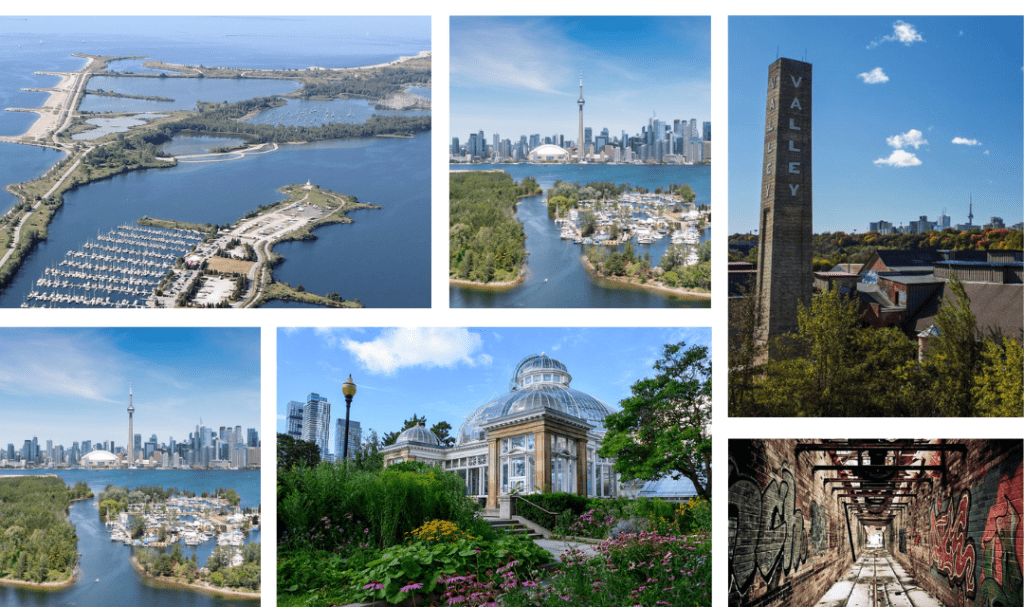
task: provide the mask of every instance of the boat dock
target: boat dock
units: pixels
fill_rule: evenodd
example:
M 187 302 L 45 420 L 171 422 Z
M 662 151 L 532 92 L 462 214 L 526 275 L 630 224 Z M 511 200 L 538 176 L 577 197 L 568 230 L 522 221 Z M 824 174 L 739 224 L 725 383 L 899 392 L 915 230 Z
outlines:
M 179 257 L 184 257 L 200 243 L 205 235 L 196 231 L 121 225 L 105 234 L 98 234 L 95 240 L 86 241 L 80 250 L 69 250 L 61 262 L 45 269 L 20 307 L 91 307 L 136 308 L 147 307 L 155 289 Z

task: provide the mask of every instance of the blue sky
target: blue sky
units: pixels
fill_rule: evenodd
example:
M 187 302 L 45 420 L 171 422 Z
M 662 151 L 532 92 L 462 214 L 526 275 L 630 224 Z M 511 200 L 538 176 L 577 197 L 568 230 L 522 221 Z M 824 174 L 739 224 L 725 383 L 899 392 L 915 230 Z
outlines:
M 758 216 L 768 66 L 779 56 L 808 61 L 813 65 L 813 159 L 814 231 L 866 232 L 869 222 L 881 220 L 904 225 L 924 214 L 933 222 L 944 208 L 954 224 L 967 222 L 968 196 L 973 195 L 975 224 L 987 223 L 991 216 L 1001 216 L 1009 225 L 1022 219 L 1022 64 L 1022 17 L 881 17 L 729 17 L 729 233 L 753 231 Z
M 58 329 L 0 328 L 0 397 L 0 448 L 12 442 L 17 450 L 35 435 L 44 446 L 48 439 L 69 448 L 73 442 L 113 440 L 121 447 L 126 445 L 129 381 L 133 384 L 134 430 L 146 439 L 155 433 L 161 442 L 186 439 L 202 417 L 204 425 L 217 427 L 225 425 L 260 428 L 260 329 L 242 328 L 68 328 Z
M 345 402 L 340 388 L 350 373 L 358 388 L 351 407 L 351 419 L 361 422 L 364 435 L 370 427 L 380 434 L 401 429 L 404 420 L 415 414 L 427 417 L 428 426 L 443 420 L 451 424 L 455 433 L 467 415 L 494 396 L 504 394 L 517 363 L 528 355 L 545 353 L 565 363 L 573 378 L 571 386 L 613 405 L 631 395 L 630 386 L 641 378 L 653 376 L 653 363 L 661 357 L 663 345 L 683 341 L 690 345 L 710 345 L 710 330 L 679 328 L 503 328 L 278 329 L 277 430 L 282 433 L 286 428 L 284 418 L 289 400 L 305 401 L 309 392 L 316 392 L 331 402 L 331 450 L 334 444 L 334 420 L 345 417 Z
M 613 135 L 639 133 L 653 113 L 665 120 L 697 118 L 699 124 L 710 119 L 710 19 L 706 17 L 660 17 L 452 17 L 450 23 L 451 135 L 466 141 L 471 133 L 484 130 L 489 142 L 493 133 L 513 140 L 536 133 L 546 136 L 561 134 L 574 140 L 578 137 L 579 73 L 584 70 L 584 125 L 598 133 L 606 126 Z

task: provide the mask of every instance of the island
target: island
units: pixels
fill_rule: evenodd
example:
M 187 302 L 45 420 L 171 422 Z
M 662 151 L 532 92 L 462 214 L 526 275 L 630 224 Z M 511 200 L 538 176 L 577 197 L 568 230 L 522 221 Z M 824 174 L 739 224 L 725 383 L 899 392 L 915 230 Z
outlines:
M 66 519 L 73 497 L 83 497 L 88 494 L 88 487 L 81 483 L 75 487 L 74 493 L 56 475 L 34 476 L 0 476 L 0 527 L 3 531 L 4 540 L 0 542 L 0 584 L 44 588 L 55 588 L 68 586 L 75 582 L 78 558 L 76 528 Z
M 140 575 L 160 581 L 199 590 L 248 598 L 260 598 L 260 543 L 244 543 L 245 534 L 259 526 L 259 510 L 238 508 L 240 498 L 232 488 L 220 488 L 197 495 L 191 492 L 155 486 L 132 488 L 108 485 L 99 497 L 99 515 L 111 535 L 111 539 L 133 547 L 130 558 L 133 566 Z M 201 567 L 194 554 L 186 555 L 182 545 L 196 546 L 215 539 L 217 546 Z
M 281 144 L 368 137 L 408 137 L 430 130 L 430 116 L 374 116 L 362 123 L 330 122 L 316 126 L 258 124 L 246 121 L 263 112 L 285 104 L 287 98 L 312 99 L 363 98 L 385 108 L 430 109 L 429 99 L 406 92 L 409 88 L 431 86 L 431 54 L 427 51 L 380 65 L 348 68 L 311 67 L 299 70 L 266 70 L 165 64 L 149 61 L 144 66 L 164 71 L 149 73 L 124 73 L 107 70 L 110 61 L 140 57 L 74 54 L 87 60 L 85 66 L 76 72 L 51 73 L 62 80 L 49 90 L 50 97 L 40 108 L 7 108 L 39 114 L 37 121 L 21 136 L 0 137 L 2 141 L 55 148 L 67 154 L 45 174 L 31 181 L 7 185 L 6 189 L 21 201 L 0 218 L 0 290 L 10 283 L 36 244 L 47 239 L 47 228 L 63 203 L 64 192 L 126 172 L 177 166 L 177 158 L 162 153 L 160 146 L 179 134 L 202 136 L 228 136 L 245 142 L 236 149 L 216 150 L 230 159 L 275 151 Z M 108 113 L 94 114 L 78 110 L 91 77 L 99 75 L 120 78 L 187 78 L 280 79 L 298 82 L 301 86 L 292 93 L 231 103 L 201 102 L 192 110 L 178 110 L 148 115 Z M 319 298 L 273 282 L 267 268 L 262 267 L 253 296 L 228 304 L 233 307 L 260 305 L 271 299 L 289 299 L 322 305 L 356 305 L 329 294 Z M 137 121 L 127 132 L 108 133 L 93 139 L 73 139 L 74 135 L 96 128 L 87 122 L 101 116 L 105 118 L 131 117 Z M 133 284 L 115 304 L 133 305 L 140 294 Z M 110 299 L 76 294 L 87 305 L 111 304 Z M 347 220 L 338 215 L 322 223 Z M 266 261 L 275 261 L 268 247 Z M 104 92 L 121 97 L 136 97 Z
M 522 224 L 516 217 L 516 205 L 521 197 L 540 195 L 542 191 L 534 179 L 527 176 L 518 184 L 504 171 L 452 171 L 450 175 L 449 271 L 451 284 L 489 288 L 508 288 L 521 283 L 524 278 L 526 257 L 525 242 L 526 238 Z
M 588 272 L 610 282 L 691 297 L 710 298 L 711 277 L 710 266 L 710 241 L 700 242 L 702 232 L 710 226 L 711 215 L 709 206 L 695 203 L 696 197 L 690 185 L 671 183 L 666 187 L 648 188 L 608 182 L 596 182 L 584 184 L 557 181 L 547 192 L 548 215 L 560 226 L 560 237 L 584 246 L 585 251 L 581 259 Z M 653 264 L 648 253 L 639 254 L 632 242 L 635 237 L 637 244 L 650 244 L 663 238 L 670 238 L 671 242 L 662 257 Z

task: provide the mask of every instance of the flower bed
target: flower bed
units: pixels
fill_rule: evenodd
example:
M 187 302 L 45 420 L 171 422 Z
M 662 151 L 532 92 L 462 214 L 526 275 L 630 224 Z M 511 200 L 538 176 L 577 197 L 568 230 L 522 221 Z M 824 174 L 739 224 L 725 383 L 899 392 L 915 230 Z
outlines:
M 711 604 L 711 542 L 709 533 L 684 536 L 675 536 L 644 532 L 639 534 L 626 534 L 598 545 L 599 556 L 588 559 L 581 551 L 571 550 L 562 555 L 563 564 L 549 579 L 535 580 L 522 573 L 521 563 L 513 560 L 496 570 L 496 574 L 453 576 L 441 578 L 446 590 L 442 596 L 443 604 L 465 607 L 563 607 L 566 603 L 591 607 L 656 606 L 687 607 L 707 606 Z

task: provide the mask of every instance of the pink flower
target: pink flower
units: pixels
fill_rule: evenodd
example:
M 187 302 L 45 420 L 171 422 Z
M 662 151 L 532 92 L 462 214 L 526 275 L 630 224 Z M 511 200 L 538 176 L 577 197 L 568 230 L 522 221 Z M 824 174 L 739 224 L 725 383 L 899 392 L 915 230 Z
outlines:
M 400 592 L 409 592 L 409 591 L 421 589 L 424 586 L 420 583 L 414 583 L 410 582 L 410 583 L 400 589 Z
M 364 590 L 379 590 L 384 588 L 383 584 L 379 583 L 375 580 L 370 583 L 364 586 Z

